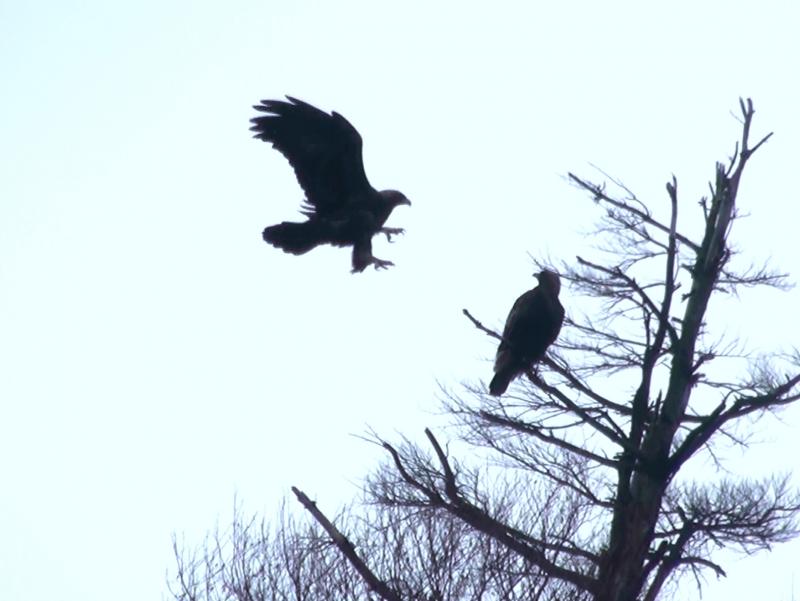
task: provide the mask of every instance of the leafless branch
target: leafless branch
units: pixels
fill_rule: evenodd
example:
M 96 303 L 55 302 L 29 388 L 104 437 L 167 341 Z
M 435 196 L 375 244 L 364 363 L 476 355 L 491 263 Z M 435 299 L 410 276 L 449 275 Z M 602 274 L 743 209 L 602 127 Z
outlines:
M 570 172 L 567 177 L 580 187 L 591 193 L 596 200 L 600 200 L 618 209 L 632 214 L 646 223 L 665 233 L 670 234 L 670 228 L 655 220 L 649 213 L 606 195 L 602 187 L 584 180 Z M 684 236 L 676 233 L 675 238 L 696 252 L 700 252 L 700 246 Z
M 357 553 L 354 546 L 347 537 L 342 534 L 318 508 L 315 503 L 310 500 L 307 495 L 295 487 L 291 488 L 298 500 L 323 528 L 328 534 L 333 542 L 373 591 L 386 601 L 401 601 L 400 596 L 385 582 L 376 576 Z

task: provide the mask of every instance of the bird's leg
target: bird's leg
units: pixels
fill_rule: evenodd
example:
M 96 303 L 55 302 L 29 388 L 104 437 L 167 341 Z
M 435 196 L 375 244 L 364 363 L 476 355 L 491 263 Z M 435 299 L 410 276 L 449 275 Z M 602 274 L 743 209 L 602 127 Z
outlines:
M 372 254 L 371 247 L 371 236 L 367 236 L 363 239 L 359 240 L 354 243 L 352 258 L 352 273 L 361 272 L 371 264 L 377 270 L 385 269 L 394 265 L 391 261 L 379 259 Z
M 351 273 L 355 273 L 362 272 L 367 266 L 372 265 L 376 271 L 377 270 L 387 269 L 389 267 L 394 266 L 394 262 L 387 260 L 383 260 L 373 256 L 367 257 L 369 258 L 362 257 L 362 262 L 360 262 L 351 269 Z
M 540 387 L 546 384 L 540 374 L 538 363 L 535 363 L 525 370 L 527 376 L 531 382 Z
M 402 228 L 398 228 L 382 227 L 379 231 L 387 236 L 387 241 L 391 243 L 393 235 L 402 235 L 406 231 Z

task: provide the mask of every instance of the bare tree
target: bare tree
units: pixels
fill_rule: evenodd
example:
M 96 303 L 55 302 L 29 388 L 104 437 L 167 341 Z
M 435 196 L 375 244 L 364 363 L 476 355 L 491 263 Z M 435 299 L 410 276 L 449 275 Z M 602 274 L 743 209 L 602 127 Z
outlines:
M 336 521 L 351 534 L 347 538 L 328 520 L 300 490 L 296 495 L 322 525 L 306 524 L 296 520 L 290 512 L 282 511 L 274 524 L 247 517 L 239 510 L 234 511 L 231 529 L 214 531 L 197 552 L 175 541 L 176 573 L 170 584 L 172 596 L 179 601 L 233 601 L 300 600 L 333 601 L 382 598 L 427 601 L 455 599 L 506 599 L 516 601 L 554 598 L 532 594 L 544 585 L 543 577 L 524 560 L 502 545 L 477 534 L 459 519 L 422 508 L 411 510 L 373 506 L 343 513 Z M 369 567 L 360 559 L 361 555 L 369 560 Z
M 737 267 L 730 239 L 740 182 L 747 162 L 772 134 L 752 145 L 750 135 L 754 111 L 749 100 L 740 102 L 743 135 L 728 163 L 717 165 L 709 196 L 701 199 L 688 230 L 679 226 L 677 178 L 667 183 L 664 219 L 616 180 L 601 185 L 570 173 L 571 182 L 589 194 L 602 210 L 597 257 L 554 266 L 575 292 L 585 294 L 593 309 L 584 315 L 569 314 L 561 338 L 548 357 L 500 398 L 491 397 L 483 386 L 468 386 L 466 395 L 447 393 L 446 407 L 459 421 L 462 442 L 486 449 L 482 456 L 496 459 L 488 468 L 458 459 L 427 429 L 428 450 L 406 441 L 398 445 L 376 438 L 387 452 L 387 462 L 366 481 L 366 513 L 349 513 L 331 522 L 301 490 L 294 493 L 322 528 L 304 533 L 293 521 L 276 530 L 261 551 L 268 562 L 234 572 L 213 572 L 217 562 L 232 565 L 221 550 L 206 558 L 204 576 L 198 579 L 196 565 L 184 561 L 179 572 L 183 599 L 420 599 L 590 599 L 596 601 L 653 601 L 683 573 L 724 575 L 712 552 L 730 546 L 750 553 L 796 536 L 800 496 L 785 476 L 769 474 L 756 481 L 729 477 L 691 479 L 686 464 L 700 454 L 722 463 L 726 447 L 746 446 L 756 419 L 800 398 L 800 358 L 797 353 L 756 359 L 707 331 L 710 299 L 749 286 L 787 287 L 785 276 L 763 267 Z M 281 594 L 253 595 L 251 591 L 226 597 L 195 593 L 209 582 L 230 582 L 229 590 L 240 590 L 242 580 L 274 583 L 282 578 Z M 498 340 L 502 338 L 464 310 L 475 326 Z M 235 543 L 231 559 L 247 556 Z

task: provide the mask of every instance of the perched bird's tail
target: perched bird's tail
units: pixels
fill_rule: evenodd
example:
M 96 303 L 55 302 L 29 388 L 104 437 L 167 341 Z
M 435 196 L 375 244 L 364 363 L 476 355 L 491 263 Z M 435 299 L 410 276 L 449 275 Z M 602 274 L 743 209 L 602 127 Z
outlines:
M 301 255 L 311 250 L 316 246 L 327 242 L 324 229 L 319 223 L 312 221 L 301 223 L 285 222 L 265 228 L 263 232 L 263 239 L 268 243 L 292 254 Z
M 501 396 L 507 389 L 510 383 L 517 374 L 516 370 L 502 369 L 495 374 L 490 383 L 489 388 L 490 394 L 494 396 Z
M 494 367 L 495 374 L 490 383 L 489 388 L 490 394 L 494 396 L 501 396 L 506 390 L 512 380 L 522 371 L 511 350 L 505 347 L 502 342 L 497 354 Z

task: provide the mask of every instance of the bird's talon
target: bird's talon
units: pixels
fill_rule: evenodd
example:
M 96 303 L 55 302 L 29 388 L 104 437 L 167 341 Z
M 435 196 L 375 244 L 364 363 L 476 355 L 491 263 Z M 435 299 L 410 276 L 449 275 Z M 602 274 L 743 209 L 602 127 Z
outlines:
M 404 228 L 381 228 L 380 232 L 384 233 L 389 243 L 393 243 L 392 238 L 393 235 L 403 235 L 405 232 Z
M 383 260 L 375 258 L 373 261 L 373 266 L 375 270 L 379 270 L 386 269 L 391 266 L 395 266 L 393 262 L 388 260 Z

